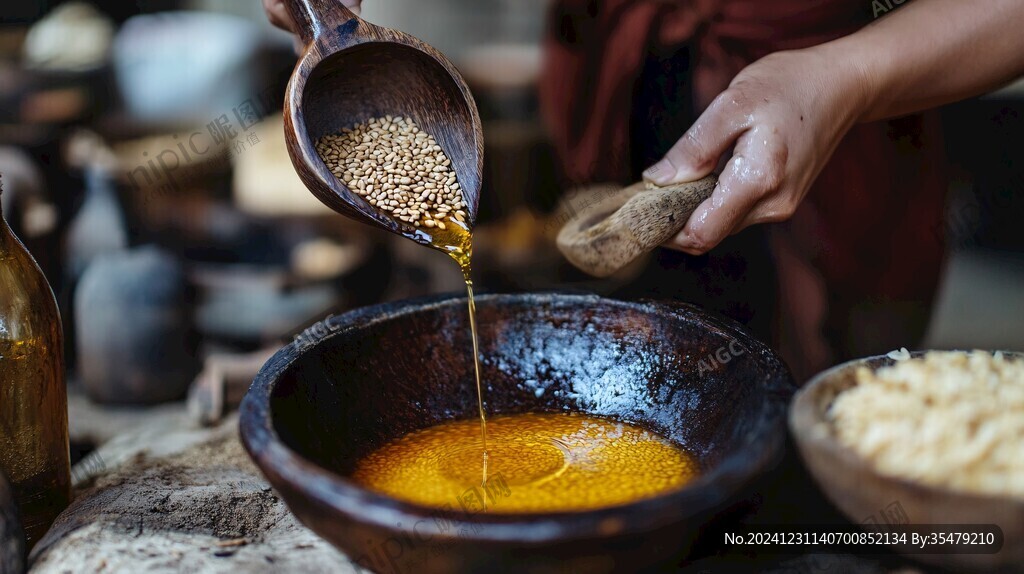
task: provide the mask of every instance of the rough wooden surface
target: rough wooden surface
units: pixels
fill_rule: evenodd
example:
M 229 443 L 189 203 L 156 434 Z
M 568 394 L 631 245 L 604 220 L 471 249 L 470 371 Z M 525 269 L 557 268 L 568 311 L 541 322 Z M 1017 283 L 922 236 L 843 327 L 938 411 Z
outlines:
M 162 407 L 149 415 L 141 426 L 120 429 L 121 433 L 75 467 L 74 475 L 79 486 L 75 500 L 33 551 L 30 562 L 31 573 L 101 572 L 146 573 L 293 572 L 355 572 L 345 556 L 298 523 L 249 460 L 237 437 L 237 420 L 232 416 L 213 429 L 197 428 L 179 403 L 175 408 Z

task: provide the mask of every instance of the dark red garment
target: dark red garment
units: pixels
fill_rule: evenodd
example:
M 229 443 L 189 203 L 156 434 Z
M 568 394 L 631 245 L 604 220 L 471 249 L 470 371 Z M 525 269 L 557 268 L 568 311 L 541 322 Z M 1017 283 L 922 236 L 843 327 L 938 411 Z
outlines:
M 692 79 L 698 111 L 704 109 L 743 67 L 772 52 L 813 46 L 854 32 L 871 21 L 870 1 L 847 0 L 558 0 L 553 8 L 550 33 L 545 43 L 545 66 L 541 87 L 542 110 L 567 175 L 573 182 L 624 181 L 630 178 L 629 141 L 632 98 L 645 57 L 653 49 L 686 45 L 692 47 Z M 942 217 L 947 181 L 940 127 L 934 114 L 922 114 L 896 120 L 857 125 L 845 137 L 791 222 L 779 228 L 822 276 L 834 314 L 860 302 L 898 301 L 930 306 L 943 260 Z

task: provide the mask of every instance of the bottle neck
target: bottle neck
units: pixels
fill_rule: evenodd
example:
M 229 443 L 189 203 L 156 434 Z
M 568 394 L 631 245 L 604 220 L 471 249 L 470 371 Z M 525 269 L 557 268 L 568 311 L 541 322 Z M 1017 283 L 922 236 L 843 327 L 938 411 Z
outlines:
M 8 249 L 10 241 L 14 236 L 13 232 L 10 228 L 4 217 L 3 208 L 3 180 L 0 178 L 0 256 Z
M 4 220 L 3 219 L 3 182 L 2 175 L 0 175 L 0 221 Z
M 85 170 L 85 188 L 87 198 L 99 195 L 110 195 L 112 182 L 108 171 L 96 165 L 88 165 Z
M 2 190 L 0 190 L 0 259 L 5 258 L 9 247 L 10 239 L 14 237 L 12 231 L 3 216 L 2 199 Z

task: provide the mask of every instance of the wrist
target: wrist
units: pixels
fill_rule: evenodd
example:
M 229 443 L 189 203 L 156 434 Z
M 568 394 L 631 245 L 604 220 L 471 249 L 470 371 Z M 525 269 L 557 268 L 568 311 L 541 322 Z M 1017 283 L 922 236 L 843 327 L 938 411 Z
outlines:
M 842 99 L 846 118 L 851 125 L 876 119 L 883 104 L 885 92 L 884 74 L 867 52 L 847 37 L 812 48 L 820 51 L 820 55 L 825 64 L 825 72 L 837 94 Z

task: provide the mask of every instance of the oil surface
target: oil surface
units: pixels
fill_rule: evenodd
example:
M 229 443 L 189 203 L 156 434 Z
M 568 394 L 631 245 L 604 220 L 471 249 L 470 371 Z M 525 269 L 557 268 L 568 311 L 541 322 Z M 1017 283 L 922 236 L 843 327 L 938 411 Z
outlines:
M 517 513 L 579 511 L 611 506 L 648 498 L 685 485 L 699 473 L 699 465 L 691 455 L 659 436 L 632 425 L 580 414 L 524 414 L 491 417 L 488 423 L 488 461 L 481 461 L 482 440 L 475 421 L 455 421 L 417 431 L 384 446 L 362 459 L 351 477 L 360 485 L 395 498 L 424 505 L 470 512 Z M 488 477 L 481 483 L 484 463 L 488 466 Z

